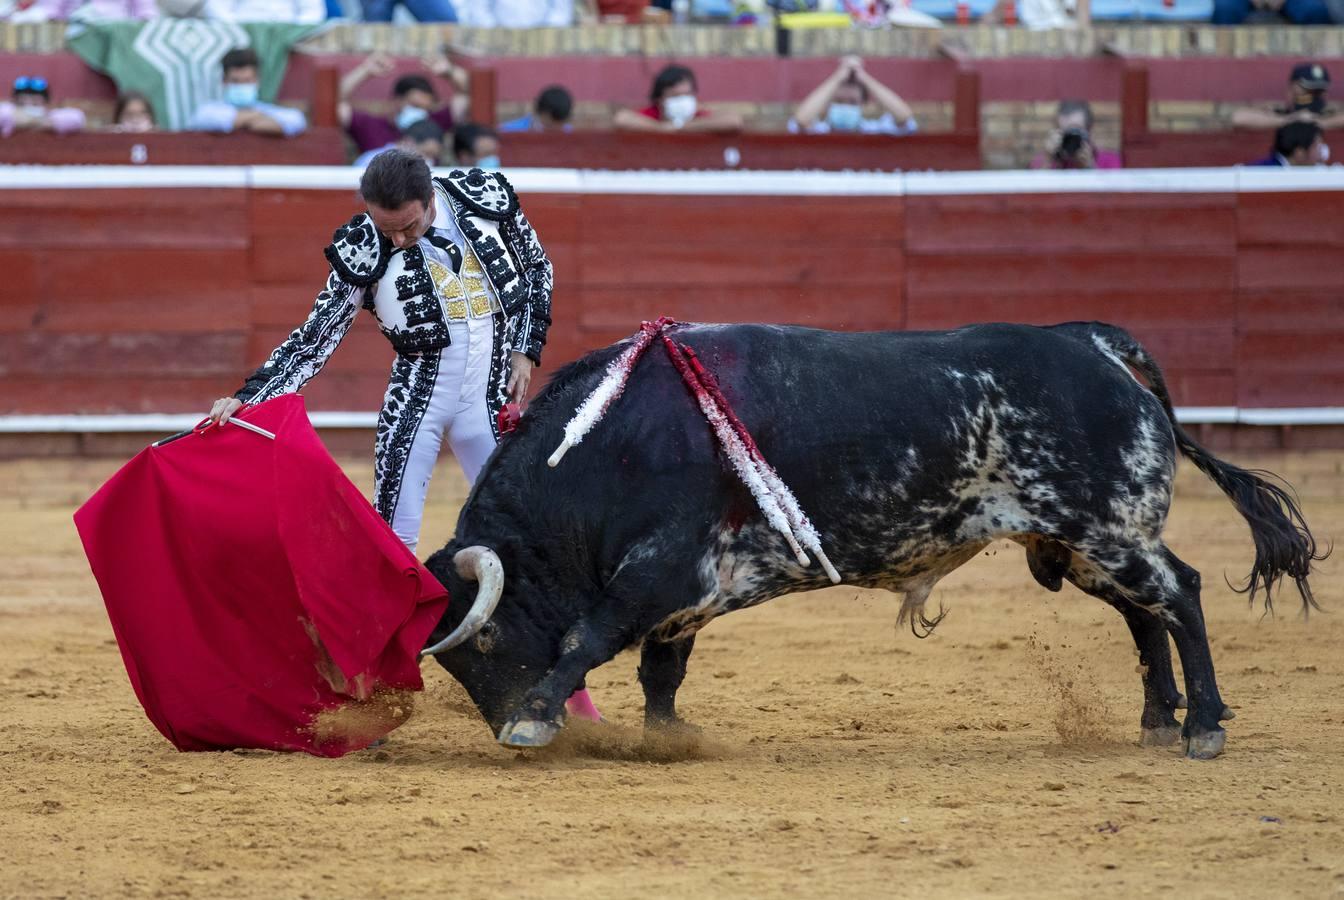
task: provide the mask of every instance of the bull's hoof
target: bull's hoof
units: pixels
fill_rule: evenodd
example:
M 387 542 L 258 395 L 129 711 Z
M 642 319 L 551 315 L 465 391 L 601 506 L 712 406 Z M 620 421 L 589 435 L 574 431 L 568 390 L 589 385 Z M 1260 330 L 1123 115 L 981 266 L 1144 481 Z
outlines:
M 558 733 L 561 727 L 558 723 L 527 719 L 519 721 L 510 720 L 501 731 L 497 740 L 502 745 L 511 747 L 526 748 L 544 747 L 550 743 Z
M 1213 759 L 1221 753 L 1226 741 L 1226 733 L 1222 728 L 1189 735 L 1185 740 L 1185 754 L 1188 759 Z
M 1225 705 L 1220 715 L 1220 721 L 1228 721 L 1236 718 L 1236 713 L 1229 707 Z
M 1139 744 L 1143 747 L 1171 747 L 1181 740 L 1181 725 L 1176 724 L 1151 728 L 1147 727 L 1142 728 Z
M 698 735 L 703 733 L 703 728 L 678 717 L 670 719 L 662 718 L 645 718 L 645 730 L 656 733 L 680 735 Z

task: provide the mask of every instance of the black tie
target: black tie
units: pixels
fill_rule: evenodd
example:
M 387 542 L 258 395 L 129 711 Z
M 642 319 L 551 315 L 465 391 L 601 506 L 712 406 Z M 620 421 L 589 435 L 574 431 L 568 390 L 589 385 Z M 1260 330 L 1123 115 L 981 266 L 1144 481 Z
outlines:
M 462 253 L 458 246 L 439 233 L 432 225 L 425 233 L 425 238 L 434 246 L 446 252 L 449 256 L 454 274 L 460 274 L 463 262 Z

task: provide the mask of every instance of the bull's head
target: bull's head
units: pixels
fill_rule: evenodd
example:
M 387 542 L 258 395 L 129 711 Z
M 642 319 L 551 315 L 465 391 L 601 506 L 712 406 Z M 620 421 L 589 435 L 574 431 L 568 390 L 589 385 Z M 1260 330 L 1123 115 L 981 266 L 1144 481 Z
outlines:
M 448 591 L 453 601 L 422 654 L 431 655 L 466 689 L 496 736 L 521 703 L 526 692 L 543 677 L 554 660 L 545 647 L 539 643 L 525 621 L 517 620 L 522 610 L 518 604 L 499 605 L 508 588 L 504 567 L 496 552 L 479 544 L 454 551 L 452 544 L 430 557 L 426 565 Z M 463 608 L 468 611 L 457 619 Z

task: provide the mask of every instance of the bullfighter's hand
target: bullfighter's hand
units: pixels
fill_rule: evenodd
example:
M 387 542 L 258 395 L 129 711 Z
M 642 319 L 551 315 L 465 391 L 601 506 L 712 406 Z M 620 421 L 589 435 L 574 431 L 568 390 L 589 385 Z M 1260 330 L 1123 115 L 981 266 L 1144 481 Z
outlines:
M 521 404 L 526 396 L 533 368 L 533 361 L 521 352 L 512 352 L 511 371 L 507 387 L 510 401 Z
M 210 421 L 214 424 L 223 424 L 228 422 L 230 418 L 242 405 L 241 401 L 231 397 L 217 399 L 214 404 L 209 414 Z

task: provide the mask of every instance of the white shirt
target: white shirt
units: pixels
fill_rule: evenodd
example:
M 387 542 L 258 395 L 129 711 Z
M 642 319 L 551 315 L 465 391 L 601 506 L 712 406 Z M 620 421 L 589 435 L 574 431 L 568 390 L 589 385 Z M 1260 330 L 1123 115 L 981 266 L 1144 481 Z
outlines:
M 229 133 L 233 131 L 239 108 L 221 100 L 207 102 L 198 107 L 188 123 L 188 130 Z M 287 107 L 259 102 L 247 108 L 260 112 L 279 123 L 285 136 L 291 137 L 301 133 L 307 128 L 306 118 L 301 111 Z
M 897 123 L 891 112 L 884 112 L 881 116 L 874 118 L 865 117 L 860 119 L 858 127 L 854 132 L 835 132 L 823 116 L 805 130 L 809 134 L 849 133 L 870 134 L 882 134 L 898 136 L 912 134 L 918 131 L 918 124 L 913 116 L 903 123 Z M 804 131 L 795 119 L 790 118 L 787 128 L 790 133 L 796 134 Z

